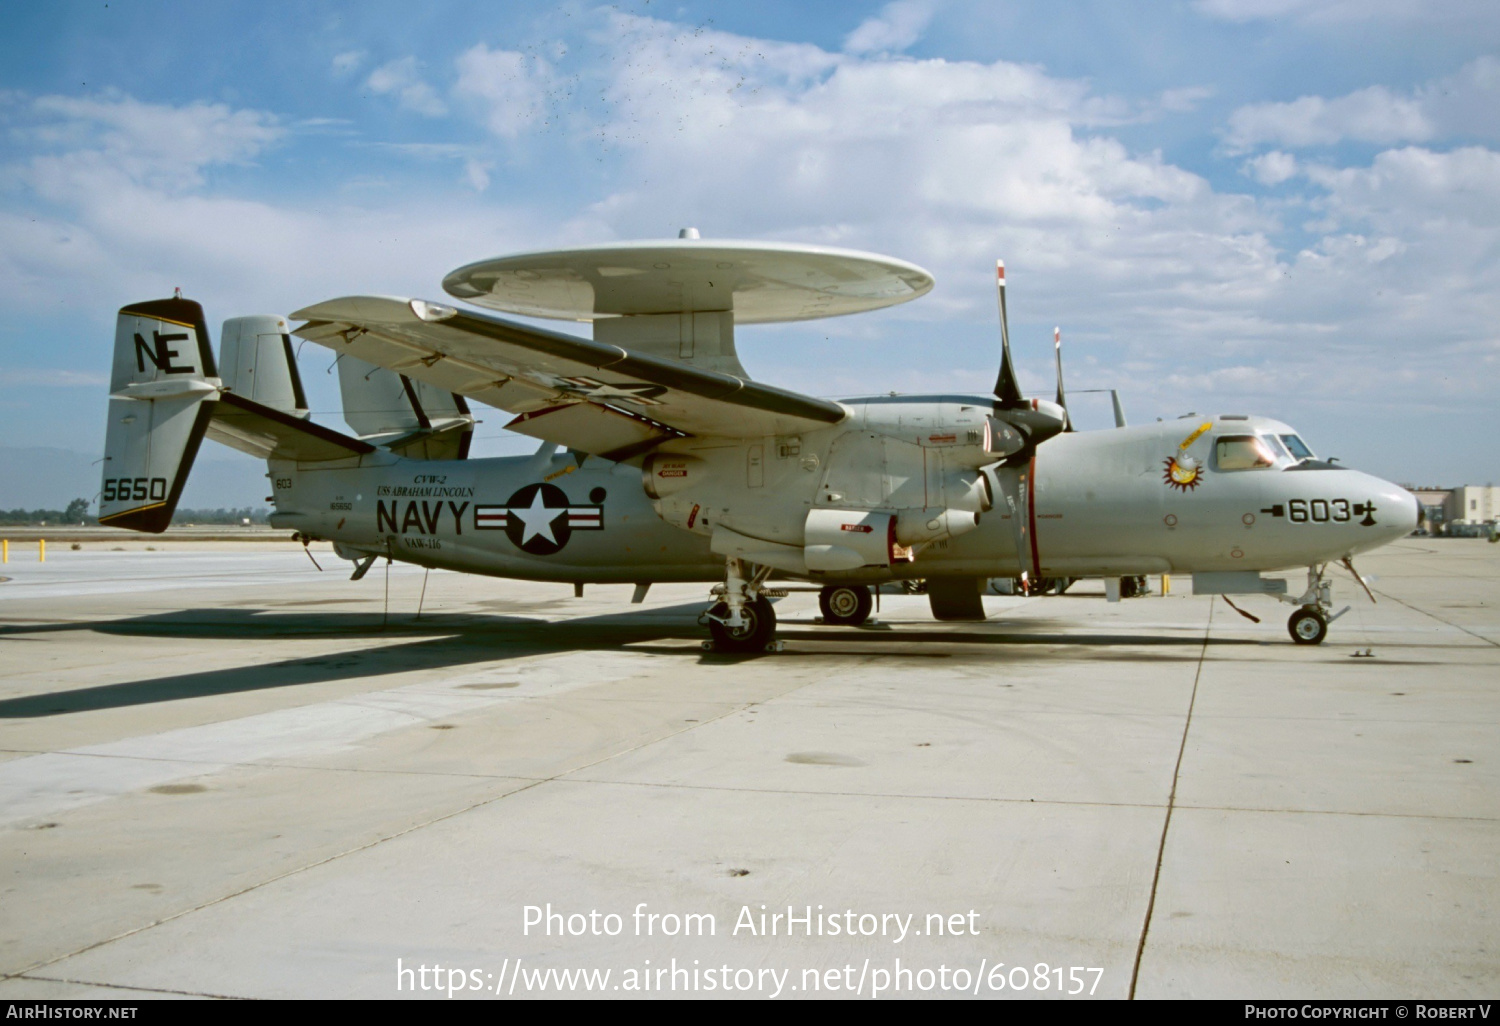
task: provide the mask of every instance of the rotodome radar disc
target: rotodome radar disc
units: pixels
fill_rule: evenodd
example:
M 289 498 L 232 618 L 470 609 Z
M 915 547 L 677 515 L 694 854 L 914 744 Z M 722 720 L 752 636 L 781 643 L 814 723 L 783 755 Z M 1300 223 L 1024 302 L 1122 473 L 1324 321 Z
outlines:
M 931 274 L 916 265 L 890 257 L 856 251 L 789 243 L 682 238 L 675 240 L 623 242 L 494 258 L 462 266 L 446 276 L 442 285 L 449 294 L 484 307 L 528 316 L 585 321 L 625 315 L 732 310 L 737 324 L 803 320 L 868 311 L 909 301 L 929 292 L 935 283 Z

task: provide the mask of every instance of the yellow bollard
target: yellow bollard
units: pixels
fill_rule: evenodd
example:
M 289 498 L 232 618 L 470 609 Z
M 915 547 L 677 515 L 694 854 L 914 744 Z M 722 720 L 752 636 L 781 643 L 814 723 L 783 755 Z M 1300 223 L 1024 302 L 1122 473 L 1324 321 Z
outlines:
M 39 539 L 39 562 L 45 562 L 46 556 L 45 539 Z
M 0 563 L 8 563 L 9 555 L 9 544 L 8 539 L 0 540 Z
M 1162 574 L 1161 577 L 1161 595 L 1164 596 L 1170 594 L 1170 588 L 1171 582 L 1170 575 Z

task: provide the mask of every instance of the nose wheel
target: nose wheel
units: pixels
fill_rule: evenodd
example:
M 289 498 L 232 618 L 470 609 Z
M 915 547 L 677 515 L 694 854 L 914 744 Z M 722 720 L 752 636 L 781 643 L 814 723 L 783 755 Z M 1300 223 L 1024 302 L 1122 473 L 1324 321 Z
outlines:
M 1328 621 L 1321 610 L 1314 606 L 1304 606 L 1293 613 L 1288 622 L 1288 629 L 1294 643 L 1305 645 L 1318 645 L 1325 639 L 1328 629 Z
M 1301 595 L 1294 597 L 1283 594 L 1278 596 L 1281 601 L 1300 607 L 1290 615 L 1287 629 L 1293 641 L 1301 645 L 1319 645 L 1326 639 L 1330 623 L 1348 611 L 1348 605 L 1336 613 L 1332 613 L 1331 583 L 1325 575 L 1327 564 L 1316 564 L 1308 568 L 1307 588 Z M 1346 557 L 1342 562 L 1358 582 L 1362 585 L 1373 602 L 1375 597 Z
M 868 621 L 873 603 L 869 588 L 862 586 L 827 586 L 820 591 L 819 604 L 825 624 L 856 626 Z

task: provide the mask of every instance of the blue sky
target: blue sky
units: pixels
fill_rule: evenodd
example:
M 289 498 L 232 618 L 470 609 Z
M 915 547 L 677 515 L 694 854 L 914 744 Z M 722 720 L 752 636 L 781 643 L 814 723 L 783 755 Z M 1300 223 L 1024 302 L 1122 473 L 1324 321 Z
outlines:
M 1500 478 L 1500 7 L 1466 0 L 1184 0 L 1180 2 L 570 3 L 147 4 L 0 2 L 0 445 L 101 450 L 108 351 L 117 307 L 179 287 L 205 304 L 211 326 L 235 314 L 285 312 L 338 294 L 377 292 L 440 298 L 443 273 L 479 257 L 607 240 L 673 236 L 686 224 L 714 237 L 797 240 L 885 252 L 927 266 L 939 283 L 928 298 L 878 314 L 740 331 L 740 353 L 757 377 L 819 394 L 988 388 L 995 376 L 993 258 L 1007 259 L 1019 370 L 1029 391 L 1051 393 L 1050 327 L 1063 326 L 1070 388 L 1119 387 L 1133 420 L 1201 412 L 1263 412 L 1295 423 L 1318 450 L 1398 481 L 1480 484 Z M 305 346 L 301 365 L 320 420 L 342 427 L 325 351 Z M 525 451 L 494 411 L 481 429 L 480 455 Z M 1084 425 L 1107 423 L 1107 400 L 1078 397 Z

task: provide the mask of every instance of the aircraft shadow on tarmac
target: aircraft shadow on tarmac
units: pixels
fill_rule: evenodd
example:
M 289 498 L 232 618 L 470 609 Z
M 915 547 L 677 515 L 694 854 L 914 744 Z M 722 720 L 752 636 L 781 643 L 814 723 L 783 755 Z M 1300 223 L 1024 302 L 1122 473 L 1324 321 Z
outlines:
M 704 631 L 695 621 L 702 605 L 693 603 L 555 621 L 501 615 L 439 614 L 416 620 L 407 615 L 387 619 L 372 613 L 247 609 L 194 609 L 110 621 L 0 625 L 0 642 L 59 632 L 91 632 L 116 636 L 275 642 L 311 638 L 389 639 L 386 644 L 319 655 L 102 685 L 0 700 L 0 719 L 19 719 L 133 706 L 191 698 L 446 668 L 567 652 L 613 650 L 628 646 L 634 651 L 725 664 L 769 657 L 761 654 L 718 654 L 680 643 L 701 641 Z M 1145 633 L 1063 633 L 1068 623 L 1030 617 L 1022 622 L 946 626 L 934 624 L 834 630 L 789 622 L 778 633 L 783 642 L 813 647 L 783 651 L 774 658 L 951 655 L 942 648 L 962 645 L 965 658 L 1035 658 L 1035 646 L 1064 650 L 1048 654 L 1068 659 L 1124 661 L 1196 660 L 1206 641 L 1200 629 L 1166 635 Z M 1255 645 L 1253 641 L 1209 637 L 1208 645 Z

